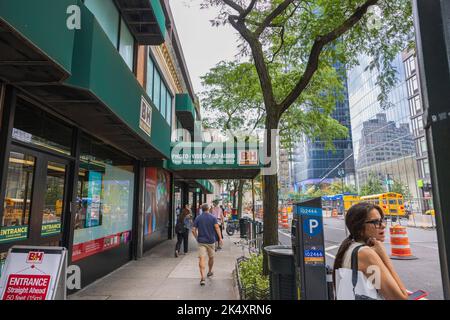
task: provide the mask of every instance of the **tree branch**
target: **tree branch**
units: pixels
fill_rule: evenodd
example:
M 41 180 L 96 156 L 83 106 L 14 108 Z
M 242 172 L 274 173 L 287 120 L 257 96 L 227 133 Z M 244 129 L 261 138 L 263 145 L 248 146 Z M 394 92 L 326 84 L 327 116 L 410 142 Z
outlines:
M 333 41 L 334 41 L 344 34 L 359 22 L 367 12 L 370 7 L 378 3 L 380 0 L 367 0 L 364 4 L 357 9 L 344 23 L 324 36 L 320 36 L 315 40 L 309 56 L 308 63 L 304 73 L 297 84 L 288 96 L 283 100 L 279 106 L 281 115 L 292 105 L 306 88 L 310 82 L 319 65 L 319 58 L 322 51 L 325 46 Z
M 276 8 L 264 19 L 262 23 L 257 29 L 255 32 L 255 37 L 258 38 L 263 32 L 272 22 L 275 19 L 285 11 L 288 7 L 295 0 L 285 0 Z
M 271 60 L 271 63 L 273 63 L 277 55 L 282 49 L 284 45 L 284 40 L 285 28 L 286 27 L 282 26 L 281 33 L 280 38 L 281 36 L 281 43 L 279 47 L 274 53 Z
M 251 49 L 253 58 L 260 82 L 264 100 L 264 104 L 266 108 L 266 112 L 274 114 L 277 110 L 276 109 L 276 103 L 273 91 L 273 86 L 270 77 L 268 68 L 265 62 L 264 54 L 262 46 L 260 42 L 256 39 L 252 33 L 246 26 L 244 20 L 240 20 L 235 16 L 229 16 L 229 22 L 241 35 L 245 39 L 249 45 Z M 278 118 L 278 113 L 274 115 Z
M 245 12 L 243 8 L 239 5 L 233 1 L 231 0 L 222 0 L 223 2 L 236 11 L 240 14 L 243 14 Z
M 240 19 L 242 19 L 242 20 L 246 18 L 249 13 L 250 15 L 250 13 L 253 9 L 257 1 L 258 0 L 252 0 L 251 2 L 245 11 L 240 14 Z

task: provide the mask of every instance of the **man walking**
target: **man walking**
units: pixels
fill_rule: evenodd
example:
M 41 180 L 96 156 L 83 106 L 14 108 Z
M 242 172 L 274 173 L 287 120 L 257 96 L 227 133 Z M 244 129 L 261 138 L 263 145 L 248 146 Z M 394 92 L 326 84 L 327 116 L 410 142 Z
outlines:
M 222 237 L 223 240 L 223 228 L 224 218 L 222 209 L 218 206 L 218 202 L 219 201 L 215 200 L 213 202 L 213 207 L 211 210 L 211 214 L 216 218 L 219 225 L 221 237 Z M 219 244 L 217 240 L 217 248 L 218 250 L 222 249 L 220 244 Z
M 201 208 L 203 213 L 196 218 L 194 222 L 194 226 L 192 232 L 198 243 L 199 261 L 199 266 L 201 278 L 200 285 L 205 286 L 205 271 L 206 255 L 208 255 L 208 265 L 209 269 L 207 275 L 209 277 L 213 276 L 213 271 L 215 248 L 216 236 L 219 240 L 219 245 L 223 245 L 223 242 L 217 219 L 209 212 L 210 208 L 208 204 L 203 204 Z

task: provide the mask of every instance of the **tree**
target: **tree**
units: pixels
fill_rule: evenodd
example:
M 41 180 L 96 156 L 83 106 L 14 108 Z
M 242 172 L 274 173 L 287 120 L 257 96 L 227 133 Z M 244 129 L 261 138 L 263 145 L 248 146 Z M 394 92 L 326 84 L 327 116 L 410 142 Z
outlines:
M 410 199 L 411 197 L 411 193 L 409 189 L 408 185 L 404 184 L 403 182 L 398 180 L 394 180 L 393 183 L 392 187 L 390 189 L 391 192 L 398 193 L 403 195 L 404 199 Z
M 334 181 L 329 187 L 329 191 L 331 195 L 338 194 L 342 194 L 343 192 L 347 193 L 356 194 L 358 193 L 356 188 L 354 186 L 345 184 L 341 181 Z
M 363 196 L 378 194 L 382 193 L 385 191 L 382 183 L 376 174 L 370 171 L 367 182 L 361 187 L 360 195 Z
M 336 99 L 336 84 L 343 75 L 335 68 L 336 64 L 351 67 L 357 63 L 357 56 L 362 53 L 374 56 L 371 68 L 377 68 L 381 71 L 378 83 L 381 89 L 379 99 L 383 106 L 388 106 L 388 89 L 395 81 L 395 73 L 390 63 L 412 38 L 412 8 L 409 0 L 210 0 L 203 0 L 203 7 L 215 6 L 219 8 L 219 14 L 213 22 L 216 26 L 227 23 L 231 24 L 239 33 L 242 39 L 240 56 L 249 58 L 258 76 L 265 114 L 264 126 L 267 131 L 267 156 L 272 157 L 272 131 L 279 128 L 280 121 L 285 113 L 298 113 L 305 117 L 310 108 L 320 115 L 323 100 Z M 266 174 L 264 178 L 264 246 L 278 244 L 277 215 L 278 209 L 277 174 Z M 267 259 L 264 259 L 264 270 L 267 274 Z M 375 6 L 379 11 L 368 11 Z M 272 158 L 272 165 L 276 166 L 276 160 Z M 325 125 L 329 124 L 332 120 L 326 120 Z M 298 123 L 297 127 L 301 128 L 303 123 Z

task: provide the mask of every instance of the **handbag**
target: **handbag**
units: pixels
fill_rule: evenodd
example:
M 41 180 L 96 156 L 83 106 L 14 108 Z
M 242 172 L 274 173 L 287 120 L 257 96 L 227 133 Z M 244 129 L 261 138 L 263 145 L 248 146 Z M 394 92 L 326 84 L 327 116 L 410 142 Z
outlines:
M 336 270 L 335 279 L 336 277 L 336 300 L 378 300 L 378 294 L 376 290 L 373 286 L 367 279 L 363 273 L 358 270 L 358 251 L 365 245 L 361 245 L 353 249 L 351 256 L 351 269 L 347 268 L 341 268 Z
M 358 281 L 358 253 L 360 248 L 364 246 L 365 245 L 360 245 L 353 249 L 351 259 L 352 277 L 353 293 L 355 297 L 355 300 L 377 300 L 367 295 L 361 294 L 356 293 L 356 288 Z

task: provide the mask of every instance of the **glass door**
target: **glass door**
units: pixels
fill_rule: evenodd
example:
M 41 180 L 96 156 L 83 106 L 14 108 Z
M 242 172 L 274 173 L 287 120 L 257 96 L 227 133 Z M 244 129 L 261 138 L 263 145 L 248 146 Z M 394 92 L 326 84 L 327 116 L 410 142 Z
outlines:
M 64 217 L 68 201 L 67 182 L 70 161 L 43 153 L 13 145 L 10 155 L 7 176 L 5 197 L 2 220 L 0 226 L 0 248 L 17 244 L 56 246 L 61 244 Z

